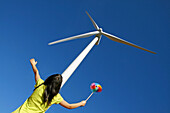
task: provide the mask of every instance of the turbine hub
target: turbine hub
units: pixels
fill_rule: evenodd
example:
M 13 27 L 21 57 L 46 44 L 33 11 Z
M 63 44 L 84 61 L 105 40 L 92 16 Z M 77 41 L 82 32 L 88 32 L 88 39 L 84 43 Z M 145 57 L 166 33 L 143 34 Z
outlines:
M 99 28 L 99 32 L 103 31 L 102 30 L 102 28 Z

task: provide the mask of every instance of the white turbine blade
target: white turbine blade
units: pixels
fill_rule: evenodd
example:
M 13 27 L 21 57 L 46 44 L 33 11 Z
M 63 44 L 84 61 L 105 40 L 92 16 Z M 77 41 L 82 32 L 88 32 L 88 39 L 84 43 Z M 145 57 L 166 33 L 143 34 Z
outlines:
M 92 31 L 94 32 L 91 32 L 79 35 L 67 38 L 56 41 L 50 43 L 47 45 L 50 45 L 62 42 L 76 39 L 81 38 L 89 37 L 93 35 L 99 34 L 101 32 L 97 31 Z
M 149 50 L 141 47 L 129 42 L 119 38 L 113 35 L 109 34 L 105 32 L 102 32 L 103 35 L 114 41 L 128 45 L 142 50 L 155 54 L 156 54 L 156 53 Z
M 99 31 L 99 28 L 95 22 L 92 18 L 87 11 L 86 12 L 93 24 L 97 31 L 98 29 Z

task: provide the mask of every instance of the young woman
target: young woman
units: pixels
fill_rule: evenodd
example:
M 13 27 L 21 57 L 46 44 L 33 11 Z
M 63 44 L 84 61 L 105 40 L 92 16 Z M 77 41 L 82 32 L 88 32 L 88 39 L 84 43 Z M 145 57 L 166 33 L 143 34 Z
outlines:
M 35 87 L 34 91 L 30 97 L 25 101 L 23 105 L 21 105 L 18 109 L 11 113 L 45 113 L 46 110 L 53 104 L 59 104 L 64 107 L 68 109 L 73 109 L 81 106 L 85 106 L 86 102 L 87 101 L 82 101 L 78 103 L 70 104 L 64 100 L 60 94 L 59 93 L 60 88 L 62 81 L 62 76 L 60 74 L 56 74 L 49 76 L 44 82 L 40 77 L 39 72 L 36 66 L 37 62 L 35 62 L 35 59 L 31 59 L 30 62 L 32 66 L 33 72 L 34 72 L 36 85 L 33 87 Z

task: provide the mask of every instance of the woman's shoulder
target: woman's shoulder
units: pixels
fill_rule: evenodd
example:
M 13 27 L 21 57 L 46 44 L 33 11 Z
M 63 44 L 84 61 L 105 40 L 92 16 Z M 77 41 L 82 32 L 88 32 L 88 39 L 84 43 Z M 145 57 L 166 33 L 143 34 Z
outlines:
M 53 97 L 53 102 L 51 103 L 58 104 L 63 100 L 63 98 L 60 94 L 59 92 L 57 95 Z
M 44 83 L 44 79 L 43 81 L 40 77 L 36 82 L 35 87 L 34 85 L 35 88 L 41 84 Z

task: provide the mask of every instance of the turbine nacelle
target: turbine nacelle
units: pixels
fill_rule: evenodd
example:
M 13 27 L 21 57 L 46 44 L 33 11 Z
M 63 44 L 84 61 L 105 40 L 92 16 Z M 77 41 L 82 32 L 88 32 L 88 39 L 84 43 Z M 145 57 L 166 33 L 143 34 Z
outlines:
M 142 47 L 141 47 L 129 42 L 117 37 L 117 36 L 112 35 L 103 31 L 101 27 L 100 29 L 98 26 L 92 18 L 88 13 L 89 12 L 86 12 L 90 19 L 93 25 L 97 31 L 93 31 L 93 32 L 86 33 L 79 35 L 63 39 L 49 43 L 48 45 L 50 45 L 62 42 L 71 40 L 80 38 L 84 38 L 89 37 L 93 35 L 95 35 L 95 37 L 98 37 L 98 42 L 97 40 L 96 45 L 98 45 L 101 39 L 101 35 L 103 35 L 112 40 L 113 41 L 121 43 L 137 48 L 151 53 L 156 54 L 155 52 L 149 50 Z

